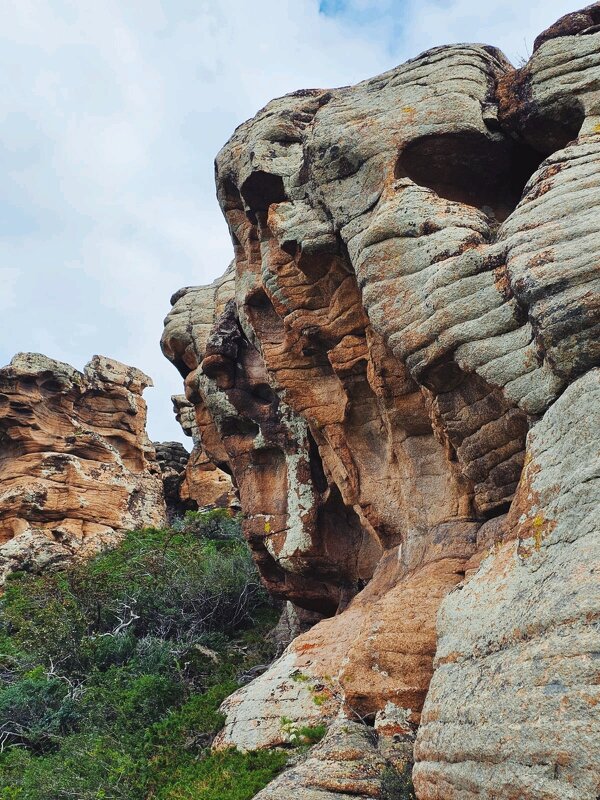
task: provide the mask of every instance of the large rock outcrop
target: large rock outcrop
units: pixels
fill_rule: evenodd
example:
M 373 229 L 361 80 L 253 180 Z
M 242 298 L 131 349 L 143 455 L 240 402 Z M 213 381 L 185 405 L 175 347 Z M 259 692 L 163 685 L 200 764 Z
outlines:
M 82 373 L 68 365 L 34 353 L 19 353 L 0 373 L 0 581 L 14 570 L 39 571 L 50 565 L 89 555 L 117 541 L 125 530 L 147 526 L 160 526 L 166 522 L 162 482 L 153 447 L 146 434 L 146 405 L 141 393 L 152 381 L 139 370 L 101 356 L 94 356 Z
M 398 738 L 415 743 L 415 784 L 420 800 L 467 800 L 474 797 L 596 800 L 600 793 L 600 717 L 597 712 L 600 597 L 598 399 L 600 296 L 600 2 L 564 18 L 538 37 L 531 60 L 515 70 L 499 50 L 483 44 L 437 47 L 376 78 L 342 89 L 301 91 L 273 101 L 235 132 L 215 161 L 218 197 L 231 233 L 236 258 L 223 277 L 209 287 L 184 289 L 173 297 L 162 349 L 183 374 L 207 455 L 234 475 L 245 516 L 245 532 L 266 585 L 277 596 L 329 617 L 296 639 L 272 668 L 224 702 L 227 722 L 217 744 L 252 748 L 285 743 L 282 716 L 299 725 L 334 719 L 340 711 L 368 722 L 384 714 L 396 721 Z

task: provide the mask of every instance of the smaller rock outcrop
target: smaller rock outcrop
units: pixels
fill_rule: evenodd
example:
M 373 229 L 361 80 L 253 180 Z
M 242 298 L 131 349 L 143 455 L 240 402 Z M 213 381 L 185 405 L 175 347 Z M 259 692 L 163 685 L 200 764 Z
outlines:
M 101 356 L 94 356 L 82 373 L 66 364 L 35 353 L 19 353 L 0 372 L 0 583 L 14 570 L 40 571 L 49 566 L 64 563 L 75 557 L 88 556 L 117 541 L 126 530 L 166 524 L 166 516 L 161 476 L 153 447 L 146 433 L 146 406 L 141 394 L 153 381 L 140 370 Z
M 218 508 L 237 507 L 237 502 L 230 477 L 208 460 L 198 442 L 190 454 L 181 442 L 155 442 L 156 455 L 162 474 L 165 499 L 169 521 L 182 516 L 188 511 L 193 511 L 202 508 Z
M 182 443 L 174 441 L 167 442 L 155 442 L 156 457 L 162 474 L 165 501 L 168 515 L 170 521 L 181 516 L 188 510 L 197 510 L 198 504 L 193 500 L 189 496 L 186 472 L 190 456 Z
M 179 499 L 185 510 L 203 508 L 232 508 L 239 509 L 239 501 L 230 474 L 222 469 L 210 458 L 205 449 L 201 434 L 197 424 L 193 405 L 182 395 L 173 395 L 172 400 L 174 413 L 185 434 L 193 439 L 193 448 L 190 454 L 181 446 L 186 455 L 186 462 L 179 489 Z M 169 503 L 167 498 L 167 508 Z
M 385 737 L 379 737 L 375 730 L 355 721 L 339 718 L 332 724 L 323 740 L 311 750 L 307 757 L 278 777 L 256 796 L 256 800 L 280 800 L 293 797 L 299 800 L 366 800 L 370 798 L 377 800 L 399 795 L 391 794 L 390 777 L 397 774 L 394 763 L 382 753 Z

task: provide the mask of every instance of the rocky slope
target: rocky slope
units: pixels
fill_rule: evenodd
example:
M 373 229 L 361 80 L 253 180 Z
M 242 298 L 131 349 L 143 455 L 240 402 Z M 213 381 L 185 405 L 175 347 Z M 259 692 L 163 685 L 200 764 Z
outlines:
M 139 370 L 100 356 L 94 356 L 82 373 L 68 365 L 35 353 L 19 353 L 0 373 L 0 582 L 14 569 L 38 571 L 52 564 L 63 563 L 74 557 L 89 555 L 118 540 L 124 531 L 145 526 L 160 526 L 166 522 L 162 482 L 153 447 L 146 434 L 146 406 L 141 393 L 152 381 Z
M 301 91 L 272 102 L 236 131 L 216 159 L 217 194 L 231 233 L 236 258 L 223 277 L 208 287 L 188 287 L 173 297 L 162 349 L 183 375 L 204 450 L 216 465 L 233 473 L 245 515 L 245 532 L 266 585 L 275 595 L 327 618 L 295 640 L 273 667 L 225 701 L 227 722 L 218 743 L 251 749 L 286 742 L 282 716 L 299 726 L 344 715 L 390 733 L 404 761 L 416 738 L 414 780 L 419 800 L 467 800 L 474 797 L 596 800 L 600 792 L 599 635 L 600 597 L 599 446 L 600 272 L 600 2 L 560 20 L 537 38 L 531 60 L 516 70 L 498 49 L 485 45 L 442 46 L 352 88 Z M 380 797 L 382 782 L 314 784 L 314 770 L 301 769 L 281 780 L 304 798 Z

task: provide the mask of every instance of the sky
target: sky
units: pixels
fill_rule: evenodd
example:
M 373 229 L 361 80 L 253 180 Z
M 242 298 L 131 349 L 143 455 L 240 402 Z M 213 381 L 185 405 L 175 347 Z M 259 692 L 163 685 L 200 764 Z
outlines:
M 148 428 L 151 439 L 186 441 L 172 415 L 170 395 L 183 391 L 179 374 L 160 353 L 159 341 L 171 294 L 182 286 L 209 283 L 222 273 L 233 255 L 228 234 L 215 198 L 213 159 L 235 128 L 272 98 L 300 88 L 344 86 L 378 74 L 435 45 L 457 42 L 481 42 L 499 46 L 515 64 L 530 55 L 535 36 L 564 13 L 578 9 L 578 3 L 553 0 L 218 0 L 0 0 L 0 69 L 5 87 L 0 97 L 0 367 L 8 363 L 16 351 L 38 351 L 81 369 L 96 352 L 138 366 L 153 378 L 155 386 L 144 393 L 149 406 Z

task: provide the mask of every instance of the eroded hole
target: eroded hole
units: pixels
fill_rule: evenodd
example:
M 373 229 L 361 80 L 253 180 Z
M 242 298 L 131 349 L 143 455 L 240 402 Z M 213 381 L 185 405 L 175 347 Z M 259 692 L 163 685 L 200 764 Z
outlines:
M 246 436 L 250 435 L 253 437 L 259 433 L 259 426 L 251 420 L 243 417 L 238 417 L 230 416 L 224 418 L 220 424 L 220 432 L 223 437 L 232 436 Z
M 394 173 L 397 178 L 407 177 L 417 184 L 432 189 L 439 197 L 473 206 L 502 221 L 510 214 L 520 199 L 525 184 L 541 162 L 542 156 L 528 145 L 516 143 L 498 134 L 493 137 L 477 131 L 464 131 L 419 137 L 411 142 L 400 152 Z
M 262 288 L 258 288 L 248 295 L 246 299 L 245 308 L 248 317 L 252 325 L 262 342 L 278 342 L 282 341 L 284 334 L 284 329 L 283 322 L 277 313 L 270 299 Z
M 266 212 L 271 204 L 282 202 L 286 200 L 286 196 L 281 176 L 275 175 L 259 170 L 252 173 L 244 182 L 240 190 L 243 200 L 254 215 L 261 212 Z
M 64 385 L 59 381 L 50 378 L 43 381 L 40 385 L 41 389 L 50 393 L 60 393 L 64 389 Z
M 223 206 L 223 211 L 225 214 L 229 211 L 236 210 L 243 210 L 243 202 L 239 191 L 236 185 L 230 179 L 226 179 L 221 182 L 220 189 L 221 199 Z
M 533 123 L 526 126 L 526 136 L 533 146 L 545 157 L 563 148 L 570 142 L 577 139 L 585 119 L 585 114 L 580 102 L 575 98 L 569 98 L 552 105 L 550 113 L 545 110 L 543 120 L 536 118 Z
M 264 405 L 270 405 L 276 398 L 275 394 L 268 383 L 259 383 L 253 385 L 250 390 L 252 397 L 260 403 Z
M 436 393 L 443 393 L 451 391 L 459 387 L 462 383 L 464 379 L 464 374 L 457 363 L 449 358 L 430 366 L 419 377 L 420 382 L 430 390 Z

